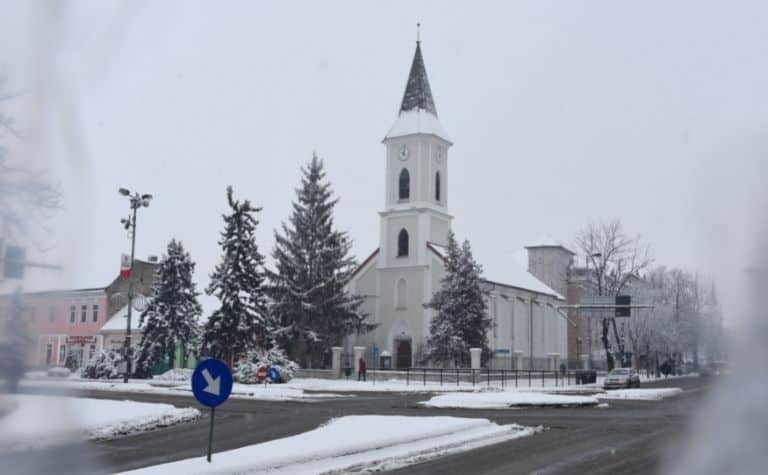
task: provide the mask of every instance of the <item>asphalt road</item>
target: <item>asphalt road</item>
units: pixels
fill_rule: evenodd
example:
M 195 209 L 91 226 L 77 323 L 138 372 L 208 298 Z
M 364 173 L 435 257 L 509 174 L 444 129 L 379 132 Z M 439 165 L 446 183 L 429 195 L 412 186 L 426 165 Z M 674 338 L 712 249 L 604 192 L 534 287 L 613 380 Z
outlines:
M 424 394 L 357 393 L 353 397 L 315 402 L 277 402 L 231 399 L 216 410 L 214 451 L 223 451 L 308 431 L 334 417 L 357 414 L 430 416 L 445 415 L 487 418 L 501 424 L 515 423 L 527 426 L 543 426 L 547 430 L 534 436 L 498 444 L 406 467 L 392 473 L 407 474 L 449 473 L 464 474 L 510 474 L 525 473 L 548 474 L 646 474 L 658 472 L 660 459 L 667 449 L 683 436 L 688 417 L 706 392 L 709 382 L 699 378 L 684 378 L 659 383 L 653 386 L 683 387 L 683 394 L 660 402 L 610 401 L 610 408 L 534 408 L 503 410 L 439 410 L 418 407 L 416 403 L 430 397 Z M 29 452 L 2 457 L 0 467 L 14 467 L 14 473 L 102 473 L 122 471 L 205 454 L 208 431 L 208 409 L 201 408 L 206 416 L 197 421 L 102 442 L 79 444 L 39 453 Z M 170 403 L 182 407 L 199 407 L 193 397 L 89 391 L 79 393 L 89 397 Z

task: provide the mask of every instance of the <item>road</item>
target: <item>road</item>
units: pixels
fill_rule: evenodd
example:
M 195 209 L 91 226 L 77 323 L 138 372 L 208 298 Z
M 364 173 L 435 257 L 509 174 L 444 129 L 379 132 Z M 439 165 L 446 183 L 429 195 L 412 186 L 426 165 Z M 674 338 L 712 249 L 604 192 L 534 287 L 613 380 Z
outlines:
M 610 401 L 610 408 L 530 408 L 514 410 L 444 410 L 421 408 L 416 404 L 430 396 L 423 394 L 356 393 L 353 397 L 315 402 L 277 402 L 231 399 L 216 411 L 215 451 L 223 451 L 308 431 L 334 417 L 358 414 L 429 416 L 444 415 L 487 418 L 501 424 L 515 423 L 527 426 L 543 426 L 547 430 L 536 435 L 437 459 L 395 471 L 400 474 L 457 473 L 497 474 L 524 473 L 549 474 L 636 474 L 655 473 L 665 450 L 684 433 L 688 417 L 706 392 L 709 382 L 699 378 L 684 378 L 657 383 L 653 386 L 683 387 L 683 394 L 660 402 Z M 72 445 L 38 456 L 28 452 L 5 457 L 1 463 L 36 473 L 99 473 L 121 471 L 197 456 L 204 455 L 208 431 L 207 409 L 206 417 L 194 422 L 106 441 Z M 197 406 L 193 398 L 182 396 L 88 391 L 79 394 L 89 397 L 170 403 L 180 407 Z

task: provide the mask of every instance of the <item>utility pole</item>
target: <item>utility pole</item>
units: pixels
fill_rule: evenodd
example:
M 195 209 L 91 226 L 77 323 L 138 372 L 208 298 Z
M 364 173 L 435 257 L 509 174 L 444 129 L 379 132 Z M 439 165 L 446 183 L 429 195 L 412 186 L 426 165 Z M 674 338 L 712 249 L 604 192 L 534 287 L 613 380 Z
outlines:
M 131 372 L 131 325 L 133 301 L 134 293 L 133 294 L 134 274 L 136 233 L 137 211 L 139 207 L 148 207 L 153 195 L 135 193 L 131 195 L 130 191 L 124 188 L 120 188 L 118 193 L 129 198 L 131 211 L 127 220 L 122 218 L 121 222 L 126 230 L 130 229 L 131 239 L 130 272 L 129 277 L 128 296 L 127 323 L 123 354 L 126 364 L 126 370 L 124 374 L 124 383 L 128 383 L 129 376 Z

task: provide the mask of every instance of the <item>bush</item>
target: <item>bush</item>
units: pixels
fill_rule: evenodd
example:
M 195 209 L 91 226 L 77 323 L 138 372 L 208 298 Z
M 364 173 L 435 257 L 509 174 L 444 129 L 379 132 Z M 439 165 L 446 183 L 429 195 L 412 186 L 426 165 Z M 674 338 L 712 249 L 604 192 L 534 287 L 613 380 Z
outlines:
M 258 369 L 263 366 L 270 368 L 275 368 L 278 372 L 282 383 L 286 383 L 292 379 L 295 373 L 299 368 L 298 364 L 288 359 L 282 350 L 276 349 L 265 351 L 261 351 L 249 352 L 245 361 L 240 363 L 236 368 L 234 372 L 234 377 L 235 381 L 245 384 L 255 384 L 259 383 L 257 375 Z
M 121 375 L 118 368 L 123 359 L 121 352 L 115 350 L 107 349 L 96 353 L 85 366 L 82 372 L 82 377 L 90 379 L 118 379 Z

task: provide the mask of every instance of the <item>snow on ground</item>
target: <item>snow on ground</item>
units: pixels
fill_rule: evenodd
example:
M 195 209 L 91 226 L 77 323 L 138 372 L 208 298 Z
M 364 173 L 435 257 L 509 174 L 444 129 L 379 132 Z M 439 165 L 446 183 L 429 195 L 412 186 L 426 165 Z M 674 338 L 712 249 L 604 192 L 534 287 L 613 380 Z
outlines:
M 0 452 L 67 443 L 88 439 L 107 439 L 134 432 L 149 430 L 195 419 L 200 416 L 200 412 L 193 408 L 177 408 L 168 404 L 143 403 L 139 402 L 30 395 L 2 395 L 0 399 Z
M 609 390 L 604 393 L 598 394 L 595 396 L 599 399 L 613 399 L 636 400 L 660 400 L 664 398 L 676 395 L 683 391 L 679 388 L 650 388 L 646 389 L 629 389 Z
M 529 391 L 504 391 L 499 392 L 455 393 L 443 394 L 432 397 L 430 400 L 418 403 L 426 407 L 437 408 L 498 409 L 504 409 L 512 407 L 529 406 L 596 406 L 599 402 L 597 398 L 590 396 L 577 396 L 540 393 Z
M 120 380 L 58 379 L 22 380 L 21 387 L 26 388 L 74 390 L 86 390 L 142 393 L 187 395 L 192 397 L 190 382 L 162 380 L 137 380 L 131 379 L 128 383 L 124 383 Z M 233 387 L 231 397 L 265 400 L 286 401 L 316 401 L 328 398 L 341 397 L 340 395 L 319 393 L 307 394 L 303 390 L 285 385 L 279 385 L 271 384 L 266 387 L 262 385 L 248 385 L 236 383 Z
M 450 453 L 455 453 L 534 434 L 543 429 L 523 427 L 518 425 L 498 425 L 485 419 L 441 417 L 370 416 L 348 416 L 334 419 L 314 430 L 297 435 L 237 449 L 213 454 L 212 463 L 207 463 L 205 457 L 198 457 L 127 472 L 131 474 L 194 474 L 267 473 L 271 475 L 294 474 L 312 474 L 339 471 L 386 470 Z

